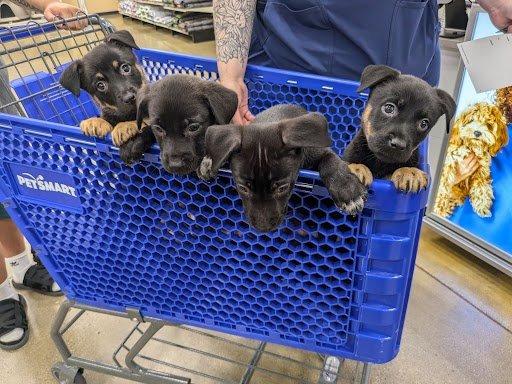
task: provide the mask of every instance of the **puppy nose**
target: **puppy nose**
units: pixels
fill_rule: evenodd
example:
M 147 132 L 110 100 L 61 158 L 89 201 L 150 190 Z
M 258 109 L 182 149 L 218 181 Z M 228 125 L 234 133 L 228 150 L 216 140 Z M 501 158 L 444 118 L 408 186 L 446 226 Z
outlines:
M 477 139 L 479 137 L 483 134 L 479 131 L 474 131 L 474 134 Z
M 136 97 L 135 93 L 130 93 L 132 92 L 125 94 L 123 97 L 123 102 L 127 103 L 131 103 L 131 102 L 135 101 Z
M 407 145 L 407 143 L 402 139 L 395 137 L 394 137 L 390 139 L 389 144 L 392 148 L 402 151 L 406 149 Z

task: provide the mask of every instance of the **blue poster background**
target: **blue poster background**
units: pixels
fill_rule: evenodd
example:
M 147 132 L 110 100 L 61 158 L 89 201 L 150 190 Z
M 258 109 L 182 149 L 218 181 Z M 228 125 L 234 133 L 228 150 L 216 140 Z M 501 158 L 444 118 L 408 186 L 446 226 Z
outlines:
M 475 214 L 468 198 L 462 207 L 457 208 L 452 216 L 448 220 L 479 238 L 509 254 L 512 259 L 512 146 L 510 142 L 497 156 L 492 159 L 491 174 L 493 178 L 493 185 L 495 200 L 492 209 L 492 218 L 482 218 Z M 458 102 L 458 114 L 468 106 L 481 101 L 493 102 L 493 92 L 477 93 L 465 70 Z M 473 39 L 482 38 L 496 34 L 497 29 L 491 22 L 489 16 L 485 13 L 479 13 L 474 32 Z M 509 124 L 509 135 L 512 141 L 512 130 Z

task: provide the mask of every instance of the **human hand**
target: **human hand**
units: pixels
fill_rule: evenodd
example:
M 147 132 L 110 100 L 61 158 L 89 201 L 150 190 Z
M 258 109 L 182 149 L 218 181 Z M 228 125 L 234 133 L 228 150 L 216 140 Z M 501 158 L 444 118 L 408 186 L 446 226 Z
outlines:
M 248 90 L 243 78 L 239 79 L 221 79 L 220 83 L 227 88 L 233 90 L 237 94 L 238 100 L 238 107 L 236 112 L 232 119 L 233 123 L 241 125 L 246 125 L 250 123 L 254 118 L 248 107 Z
M 496 27 L 501 30 L 507 30 L 508 33 L 512 33 L 512 1 L 508 0 L 479 0 L 479 4 L 489 13 L 491 20 Z
M 453 185 L 456 185 L 465 180 L 475 173 L 479 169 L 480 165 L 476 156 L 472 153 L 471 153 L 461 162 L 456 163 L 455 174 L 455 179 Z
M 43 14 L 46 20 L 50 22 L 56 21 L 60 19 L 65 19 L 72 18 L 76 17 L 78 13 L 83 12 L 81 9 L 69 4 L 62 3 L 55 1 L 48 4 L 44 10 Z M 80 20 L 69 22 L 60 25 L 59 28 L 73 30 L 80 30 L 84 28 L 88 25 L 87 19 Z

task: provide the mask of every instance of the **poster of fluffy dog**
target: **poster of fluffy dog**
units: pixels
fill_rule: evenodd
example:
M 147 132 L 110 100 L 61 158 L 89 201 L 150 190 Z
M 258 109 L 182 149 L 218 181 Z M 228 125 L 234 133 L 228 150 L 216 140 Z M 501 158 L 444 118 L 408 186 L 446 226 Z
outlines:
M 443 220 L 447 220 L 462 230 L 471 234 L 489 245 L 512 255 L 512 237 L 509 232 L 512 227 L 512 199 L 510 199 L 512 184 L 512 145 L 509 138 L 512 133 L 512 86 L 478 94 L 468 74 L 464 70 L 457 99 L 458 107 L 446 150 L 440 164 L 440 171 L 438 175 L 437 190 L 433 190 L 432 213 Z M 496 30 L 486 14 L 482 14 L 475 27 L 473 39 L 495 35 Z

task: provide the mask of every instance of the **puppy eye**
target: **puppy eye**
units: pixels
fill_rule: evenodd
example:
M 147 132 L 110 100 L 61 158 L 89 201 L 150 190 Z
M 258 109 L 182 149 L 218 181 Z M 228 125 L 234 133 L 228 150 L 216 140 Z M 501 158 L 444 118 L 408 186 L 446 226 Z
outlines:
M 106 92 L 108 88 L 108 86 L 106 82 L 102 81 L 98 81 L 96 84 L 98 91 L 102 92 Z
M 237 188 L 240 194 L 248 195 L 250 192 L 250 185 L 251 184 L 247 183 L 247 186 L 239 183 L 238 185 L 237 183 Z
M 391 103 L 387 103 L 383 105 L 381 109 L 384 114 L 388 116 L 392 117 L 397 115 L 397 108 L 395 104 Z
M 198 131 L 201 127 L 202 126 L 198 123 L 191 123 L 193 124 L 189 124 L 187 128 L 190 132 L 194 132 Z
M 154 134 L 158 136 L 165 136 L 165 130 L 159 125 L 153 124 L 152 127 Z
M 286 153 L 290 156 L 296 156 L 300 154 L 301 153 L 301 149 L 299 148 L 295 148 L 290 150 Z
M 120 69 L 121 73 L 125 75 L 129 75 L 131 72 L 131 66 L 129 64 L 125 63 L 121 65 Z
M 283 184 L 276 189 L 275 193 L 279 195 L 281 195 L 287 193 L 289 189 L 289 184 Z
M 427 119 L 422 119 L 419 124 L 419 129 L 423 131 L 428 129 L 430 125 L 430 121 Z

